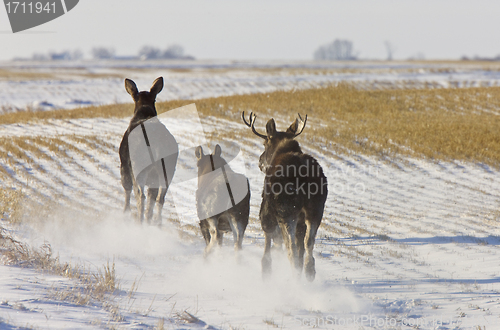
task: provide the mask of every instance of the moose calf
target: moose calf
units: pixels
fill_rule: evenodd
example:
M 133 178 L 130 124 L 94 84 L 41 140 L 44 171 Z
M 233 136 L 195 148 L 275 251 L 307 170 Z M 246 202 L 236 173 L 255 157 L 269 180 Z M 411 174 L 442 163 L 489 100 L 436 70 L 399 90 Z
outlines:
M 205 257 L 211 252 L 216 243 L 220 246 L 222 243 L 223 233 L 231 230 L 233 233 L 235 251 L 242 249 L 242 242 L 245 230 L 248 224 L 250 201 L 250 194 L 249 181 L 244 175 L 233 172 L 227 163 L 221 156 L 221 147 L 217 144 L 213 154 L 205 155 L 201 146 L 198 146 L 195 150 L 195 154 L 198 160 L 197 164 L 198 168 L 198 188 L 196 192 L 197 210 L 198 216 L 200 220 L 200 228 L 207 245 L 205 249 Z

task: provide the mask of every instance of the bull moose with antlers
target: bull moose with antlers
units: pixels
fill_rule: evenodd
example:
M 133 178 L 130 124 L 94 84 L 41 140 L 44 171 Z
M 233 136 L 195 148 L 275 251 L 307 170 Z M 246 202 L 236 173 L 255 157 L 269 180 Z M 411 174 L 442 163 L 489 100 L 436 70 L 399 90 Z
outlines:
M 327 180 L 317 160 L 308 154 L 304 154 L 295 138 L 304 130 L 307 120 L 307 114 L 304 120 L 300 115 L 285 131 L 277 131 L 274 119 L 268 121 L 266 127 L 266 135 L 258 133 L 254 127 L 256 115 L 251 113 L 247 122 L 243 111 L 242 118 L 245 124 L 252 129 L 253 133 L 263 139 L 265 149 L 259 160 L 259 169 L 265 173 L 265 178 L 259 217 L 265 234 L 265 248 L 262 265 L 263 276 L 271 274 L 271 240 L 284 241 L 290 262 L 298 277 L 304 267 L 307 280 L 313 281 L 315 277 L 315 260 L 313 256 L 313 250 L 316 234 L 322 220 L 327 194 Z M 278 227 L 281 231 L 280 238 Z

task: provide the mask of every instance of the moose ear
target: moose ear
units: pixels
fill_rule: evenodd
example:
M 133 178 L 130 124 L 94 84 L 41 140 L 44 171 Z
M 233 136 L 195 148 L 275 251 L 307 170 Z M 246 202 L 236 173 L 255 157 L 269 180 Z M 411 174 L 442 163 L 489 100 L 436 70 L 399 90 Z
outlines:
M 162 91 L 164 85 L 163 78 L 164 77 L 158 77 L 154 82 L 150 90 L 150 94 L 151 93 L 155 95 L 156 95 Z
M 217 144 L 215 147 L 214 154 L 214 156 L 220 157 L 221 155 L 221 151 L 222 153 L 220 145 Z
M 203 150 L 201 146 L 197 146 L 199 147 L 196 147 L 195 152 L 196 157 L 199 161 L 204 155 Z
M 126 91 L 133 97 L 134 101 L 139 92 L 135 83 L 135 82 L 127 78 L 125 80 L 125 87 Z
M 267 137 L 270 138 L 274 136 L 276 132 L 276 126 L 275 122 L 273 118 L 272 118 L 267 122 L 266 127 Z
M 299 114 L 298 113 L 298 118 L 293 122 L 287 130 L 286 132 L 294 135 L 294 137 L 296 137 L 300 135 L 303 131 L 306 125 L 307 121 L 307 114 L 303 120 L 302 116 Z
M 299 126 L 299 121 L 297 118 L 289 127 L 286 132 L 289 133 L 291 133 L 295 135 Z

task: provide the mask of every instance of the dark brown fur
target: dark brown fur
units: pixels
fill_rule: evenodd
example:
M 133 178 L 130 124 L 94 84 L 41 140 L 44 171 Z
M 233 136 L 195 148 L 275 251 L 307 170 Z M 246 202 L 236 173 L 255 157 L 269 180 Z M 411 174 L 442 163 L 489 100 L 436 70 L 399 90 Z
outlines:
M 163 173 L 160 173 L 158 164 L 152 165 L 145 169 L 140 173 L 134 175 L 132 165 L 129 141 L 129 136 L 132 131 L 140 125 L 149 121 L 150 127 L 155 135 L 163 137 L 164 142 L 174 144 L 169 148 L 177 150 L 177 145 L 174 138 L 161 122 L 155 118 L 157 114 L 155 106 L 156 95 L 163 89 L 163 78 L 159 77 L 155 81 L 152 86 L 150 91 L 146 91 L 138 92 L 136 85 L 131 79 L 125 79 L 125 87 L 127 91 L 132 97 L 135 103 L 134 115 L 131 120 L 128 128 L 124 134 L 119 148 L 121 181 L 123 187 L 125 191 L 125 204 L 124 211 L 130 211 L 130 198 L 133 187 L 136 198 L 139 214 L 139 219 L 142 224 L 144 217 L 146 195 L 144 194 L 146 185 L 148 188 L 148 203 L 146 209 L 146 218 L 149 223 L 153 215 L 153 208 L 156 201 L 157 208 L 157 221 L 161 223 L 161 214 L 165 198 L 168 188 L 168 184 L 162 188 L 158 181 L 163 177 Z M 177 152 L 164 159 L 166 166 L 168 177 L 172 178 L 174 173 L 177 159 Z
M 195 153 L 198 160 L 198 188 L 196 194 L 198 214 L 200 218 L 200 228 L 206 243 L 205 256 L 211 252 L 216 243 L 220 246 L 222 243 L 223 233 L 231 231 L 233 232 L 235 251 L 242 249 L 242 242 L 245 230 L 248 224 L 250 201 L 250 192 L 248 179 L 244 175 L 233 172 L 225 161 L 221 156 L 221 147 L 217 145 L 213 154 L 209 155 L 205 155 L 201 146 L 197 147 Z M 227 201 L 228 192 L 227 181 L 232 183 L 237 182 L 242 183 L 246 182 L 248 193 L 234 206 L 222 212 L 217 210 L 224 209 Z M 225 174 L 220 170 L 223 166 Z M 205 217 L 208 214 L 213 214 L 213 216 Z M 218 173 L 213 171 L 218 169 Z
M 305 267 L 306 278 L 310 281 L 314 280 L 316 272 L 313 251 L 315 237 L 321 222 L 327 195 L 327 180 L 319 163 L 311 156 L 303 153 L 298 143 L 294 138 L 300 134 L 306 125 L 300 116 L 285 132 L 276 131 L 274 119 L 270 119 L 266 126 L 267 135 L 263 135 L 256 132 L 254 128 L 255 115 L 250 114 L 250 122 L 246 122 L 243 113 L 243 118 L 246 124 L 251 127 L 257 135 L 265 139 L 264 143 L 265 149 L 259 160 L 259 168 L 265 173 L 265 177 L 261 208 L 259 216 L 265 235 L 265 252 L 262 260 L 263 274 L 267 275 L 271 273 L 271 241 L 281 238 L 276 237 L 277 227 L 281 230 L 281 235 L 287 249 L 290 261 L 298 276 Z

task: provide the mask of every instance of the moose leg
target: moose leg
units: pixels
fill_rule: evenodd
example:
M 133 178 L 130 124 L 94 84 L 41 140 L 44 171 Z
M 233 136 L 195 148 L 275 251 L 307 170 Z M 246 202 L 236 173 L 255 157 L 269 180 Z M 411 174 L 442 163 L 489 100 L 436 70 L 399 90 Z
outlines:
M 159 194 L 158 195 L 156 202 L 156 221 L 158 225 L 161 225 L 162 223 L 162 211 L 167 191 L 168 188 L 162 187 Z
M 243 227 L 237 220 L 235 216 L 231 215 L 228 219 L 229 224 L 233 233 L 234 247 L 235 251 L 238 251 L 242 249 L 243 231 L 244 231 Z
M 120 167 L 121 177 L 121 182 L 123 187 L 125 191 L 125 201 L 124 212 L 129 212 L 130 210 L 130 201 L 133 184 L 132 179 L 132 175 L 129 170 L 126 166 L 122 164 Z
M 281 229 L 279 226 L 276 226 L 276 228 L 274 232 L 272 234 L 273 241 L 273 245 L 275 249 L 282 250 L 283 242 L 283 237 Z
M 144 205 L 145 199 L 144 190 L 144 186 L 141 187 L 139 184 L 134 184 L 134 191 L 137 203 L 137 205 L 139 216 L 139 222 L 142 223 L 144 219 Z
M 307 225 L 306 232 L 304 242 L 306 251 L 305 258 L 305 271 L 307 280 L 311 282 L 315 279 L 315 273 L 316 275 L 315 266 L 315 260 L 313 256 L 313 249 L 315 241 L 315 238 L 319 224 L 310 221 L 306 221 L 306 227 Z
M 208 220 L 201 220 L 199 223 L 201 231 L 207 246 L 209 245 L 211 238 L 211 236 L 209 230 L 209 225 L 207 221 Z
M 304 262 L 304 250 L 305 252 L 304 246 L 305 242 L 304 242 L 306 230 L 306 226 L 304 222 L 301 222 L 297 224 L 296 235 L 295 237 L 297 246 L 298 260 L 299 266 L 301 270 L 302 270 Z
M 146 217 L 148 224 L 151 224 L 151 220 L 153 216 L 153 212 L 156 200 L 157 194 L 158 196 L 158 188 L 154 188 L 148 187 L 148 194 L 146 212 Z
M 240 250 L 242 249 L 242 244 L 244 236 L 244 232 L 246 228 L 245 227 L 241 222 L 236 221 L 236 225 L 238 233 L 238 244 L 237 249 Z
M 263 257 L 261 262 L 262 266 L 262 275 L 264 279 L 268 278 L 270 275 L 272 271 L 271 247 L 271 244 L 273 233 L 274 232 L 264 232 L 265 240 L 265 248 Z
M 287 223 L 280 222 L 279 224 L 283 234 L 283 238 L 288 252 L 288 257 L 291 264 L 296 273 L 295 275 L 300 278 L 301 269 L 301 265 L 299 264 L 298 251 L 296 241 L 296 230 L 297 225 L 296 220 L 292 220 Z
M 210 240 L 209 244 L 206 246 L 204 256 L 206 257 L 210 254 L 216 243 L 217 241 L 219 244 L 222 242 L 222 238 L 220 234 L 220 232 L 218 228 L 218 219 L 216 218 L 208 218 L 206 220 L 209 226 Z
M 132 189 L 128 190 L 125 190 L 125 203 L 124 212 L 130 212 L 130 201 Z
M 218 233 L 217 238 L 217 243 L 219 247 L 222 246 L 223 242 L 223 233 L 225 232 L 223 232 L 218 229 L 217 228 Z
M 273 238 L 277 235 L 282 236 L 281 231 L 275 218 L 269 208 L 269 202 L 268 198 L 263 198 L 260 211 L 259 216 L 261 223 L 262 228 L 264 232 L 265 242 L 265 248 L 263 257 L 261 262 L 262 266 L 262 275 L 264 279 L 268 278 L 272 271 L 271 245 Z

